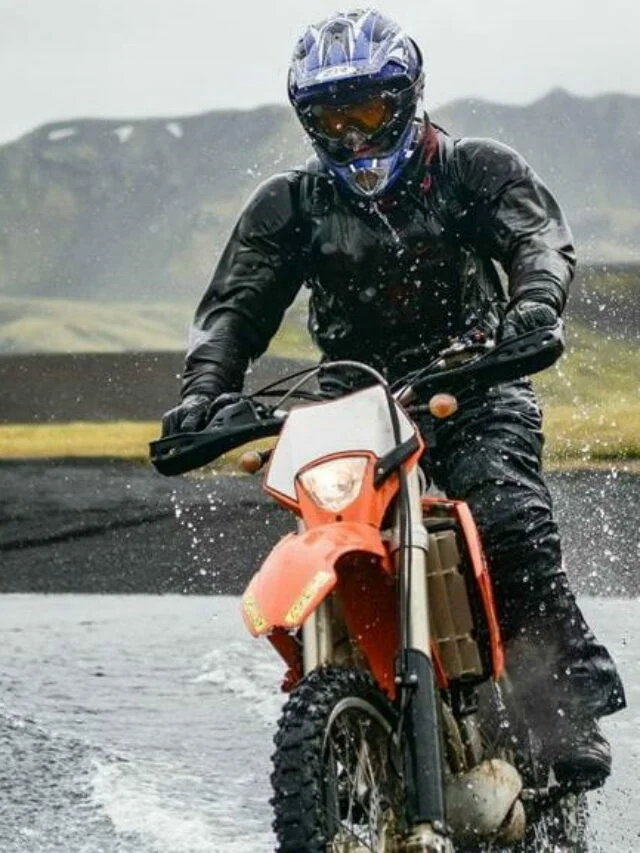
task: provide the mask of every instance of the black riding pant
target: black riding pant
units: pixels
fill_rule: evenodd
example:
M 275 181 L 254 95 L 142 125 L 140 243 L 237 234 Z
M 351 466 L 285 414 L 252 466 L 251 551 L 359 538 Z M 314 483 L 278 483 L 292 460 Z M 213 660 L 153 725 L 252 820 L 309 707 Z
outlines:
M 562 561 L 560 539 L 552 513 L 552 500 L 541 474 L 542 416 L 528 379 L 460 395 L 458 413 L 444 421 L 427 418 L 423 425 L 428 447 L 428 468 L 437 486 L 453 498 L 467 500 L 477 522 L 489 562 L 510 671 L 525 707 L 540 707 L 540 696 L 545 696 L 544 706 L 551 715 L 567 715 L 569 719 L 592 718 L 609 714 L 625 706 L 624 691 L 613 660 L 588 627 L 570 589 Z

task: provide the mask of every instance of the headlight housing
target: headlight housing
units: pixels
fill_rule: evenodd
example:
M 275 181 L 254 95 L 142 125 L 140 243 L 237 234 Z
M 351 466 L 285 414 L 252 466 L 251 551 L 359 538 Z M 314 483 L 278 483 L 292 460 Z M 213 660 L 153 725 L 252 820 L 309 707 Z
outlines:
M 368 460 L 367 456 L 346 456 L 333 459 L 317 464 L 298 475 L 299 481 L 316 505 L 323 509 L 333 512 L 339 512 L 353 502 L 359 495 L 363 482 Z

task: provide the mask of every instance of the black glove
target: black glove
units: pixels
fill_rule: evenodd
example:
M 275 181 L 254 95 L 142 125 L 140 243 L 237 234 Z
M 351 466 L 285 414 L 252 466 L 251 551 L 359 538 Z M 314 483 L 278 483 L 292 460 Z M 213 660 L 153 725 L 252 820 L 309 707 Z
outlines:
M 195 394 L 185 397 L 180 404 L 164 414 L 162 418 L 162 437 L 183 432 L 197 431 L 203 428 L 209 420 L 208 413 L 214 398 L 203 394 Z
M 500 340 L 502 341 L 522 335 L 529 332 L 544 328 L 551 328 L 555 326 L 560 318 L 556 309 L 547 303 L 528 299 L 523 299 L 510 307 L 506 312 L 500 332 Z
M 208 425 L 217 413 L 227 406 L 242 399 L 242 394 L 234 392 L 220 394 L 216 398 L 203 394 L 195 394 L 185 397 L 181 403 L 166 413 L 162 419 L 162 437 L 182 432 L 193 432 L 202 430 Z

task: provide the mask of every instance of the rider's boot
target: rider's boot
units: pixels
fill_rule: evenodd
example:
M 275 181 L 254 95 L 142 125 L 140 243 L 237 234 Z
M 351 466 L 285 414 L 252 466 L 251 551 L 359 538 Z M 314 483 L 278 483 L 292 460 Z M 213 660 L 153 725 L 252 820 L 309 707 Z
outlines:
M 584 791 L 602 787 L 611 772 L 611 747 L 595 720 L 582 720 L 573 722 L 558 742 L 546 744 L 550 752 L 549 757 L 557 782 L 568 790 Z
M 509 665 L 516 697 L 531 728 L 536 734 L 542 746 L 542 756 L 546 764 L 552 768 L 557 781 L 561 786 L 575 790 L 589 790 L 602 786 L 611 772 L 611 748 L 595 720 L 613 710 L 615 705 L 624 708 L 624 693 L 618 677 L 608 679 L 598 678 L 598 674 L 615 672 L 612 663 L 608 670 L 600 646 L 586 642 L 593 638 L 576 618 L 580 630 L 577 636 L 571 636 L 573 629 L 559 620 L 550 624 L 538 623 L 522 633 L 508 645 Z

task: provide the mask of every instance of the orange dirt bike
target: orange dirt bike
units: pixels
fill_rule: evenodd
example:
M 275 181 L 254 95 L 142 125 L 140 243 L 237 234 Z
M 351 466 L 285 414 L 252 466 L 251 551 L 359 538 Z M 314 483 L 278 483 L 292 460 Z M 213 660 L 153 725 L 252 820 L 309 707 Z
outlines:
M 356 362 L 325 363 L 287 378 L 296 382 L 284 391 L 280 382 L 224 408 L 202 432 L 171 436 L 151 443 L 151 458 L 158 471 L 171 476 L 198 467 L 257 438 L 280 435 L 273 451 L 244 454 L 244 468 L 254 471 L 268 463 L 264 490 L 297 517 L 298 530 L 279 541 L 250 583 L 241 602 L 244 619 L 253 636 L 266 636 L 288 667 L 283 688 L 289 692 L 275 739 L 273 786 L 274 828 L 280 853 L 442 853 L 508 850 L 584 853 L 587 849 L 584 795 L 559 789 L 510 693 L 490 574 L 468 505 L 452 497 L 428 495 L 426 477 L 418 463 L 426 447 L 413 417 L 428 410 L 442 418 L 456 409 L 454 392 L 475 382 L 507 381 L 550 366 L 563 350 L 561 326 L 493 345 L 452 344 L 444 353 L 391 387 L 373 368 Z M 336 367 L 362 373 L 365 387 L 338 398 L 324 399 L 309 385 L 318 372 Z M 255 398 L 280 397 L 271 407 Z

